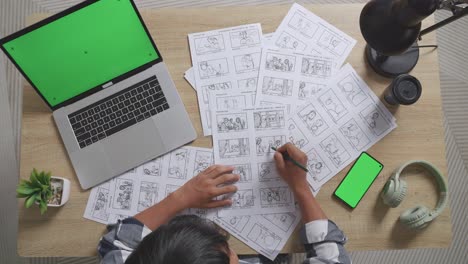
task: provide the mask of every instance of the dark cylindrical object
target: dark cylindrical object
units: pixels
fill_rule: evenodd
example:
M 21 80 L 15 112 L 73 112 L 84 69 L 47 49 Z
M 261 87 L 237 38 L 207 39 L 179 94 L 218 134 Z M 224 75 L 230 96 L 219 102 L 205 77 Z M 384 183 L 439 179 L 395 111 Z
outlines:
M 402 74 L 395 78 L 392 82 L 386 89 L 384 92 L 384 99 L 388 104 L 393 105 L 409 105 L 413 104 L 420 98 L 422 91 L 422 87 L 419 81 L 414 77 L 410 75 L 406 74 Z

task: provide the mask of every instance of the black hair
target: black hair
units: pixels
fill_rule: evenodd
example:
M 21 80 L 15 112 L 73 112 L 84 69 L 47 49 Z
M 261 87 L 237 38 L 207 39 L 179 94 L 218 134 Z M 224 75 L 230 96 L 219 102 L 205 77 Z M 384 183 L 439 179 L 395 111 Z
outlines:
M 139 245 L 127 259 L 125 264 L 225 264 L 229 264 L 229 256 L 228 235 L 225 233 L 213 223 L 194 215 L 176 216 L 168 223 L 160 227 L 145 237 Z

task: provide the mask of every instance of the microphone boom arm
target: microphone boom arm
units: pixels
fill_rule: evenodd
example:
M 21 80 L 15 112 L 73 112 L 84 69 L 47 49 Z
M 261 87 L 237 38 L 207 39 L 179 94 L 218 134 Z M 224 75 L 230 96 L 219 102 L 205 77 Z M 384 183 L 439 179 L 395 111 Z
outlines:
M 468 0 L 441 0 L 438 9 L 441 9 L 451 11 L 453 15 L 450 17 L 431 26 L 421 31 L 419 36 L 419 40 L 421 40 L 422 36 L 448 24 L 465 16 L 468 15 Z

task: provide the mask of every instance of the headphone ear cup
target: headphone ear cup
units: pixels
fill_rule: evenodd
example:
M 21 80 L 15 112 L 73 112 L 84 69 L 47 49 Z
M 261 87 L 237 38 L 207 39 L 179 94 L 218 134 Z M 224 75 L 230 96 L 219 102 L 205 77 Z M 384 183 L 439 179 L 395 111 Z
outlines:
M 394 179 L 392 178 L 387 182 L 381 195 L 384 203 L 389 206 L 393 208 L 397 207 L 399 205 L 406 195 L 407 190 L 407 186 L 406 182 L 402 180 L 398 180 L 398 182 Z
M 406 181 L 403 180 L 399 180 L 399 187 L 397 191 L 395 193 L 394 204 L 396 205 L 393 207 L 396 207 L 401 204 L 401 203 L 404 199 L 407 193 L 407 185 Z
M 395 191 L 395 183 L 393 178 L 392 178 L 388 180 L 384 186 L 384 187 L 381 193 L 381 197 L 383 201 L 383 203 L 389 206 L 391 206 L 391 201 L 394 195 Z
M 427 219 L 430 213 L 429 209 L 427 207 L 423 206 L 417 206 L 417 207 L 409 209 L 403 212 L 400 216 L 400 222 L 409 228 L 412 229 L 416 230 L 417 229 L 421 229 L 427 226 L 429 222 Z

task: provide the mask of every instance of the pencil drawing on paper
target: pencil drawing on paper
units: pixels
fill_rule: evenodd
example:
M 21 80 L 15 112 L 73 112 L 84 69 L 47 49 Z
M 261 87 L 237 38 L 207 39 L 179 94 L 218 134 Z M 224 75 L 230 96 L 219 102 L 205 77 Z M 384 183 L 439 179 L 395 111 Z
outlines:
M 326 89 L 326 85 L 325 84 L 321 84 L 301 81 L 299 85 L 298 94 L 298 98 L 302 100 L 308 100 L 315 97 L 317 95 Z
M 332 134 L 329 136 L 320 143 L 320 146 L 325 153 L 326 153 L 328 157 L 334 164 L 337 168 L 346 163 L 350 158 L 351 157 L 349 153 L 343 145 L 343 143 L 337 138 L 335 134 Z
M 197 150 L 195 154 L 193 176 L 197 175 L 206 169 L 213 164 L 213 156 L 212 152 L 206 151 Z
M 286 143 L 286 137 L 283 135 L 279 136 L 262 136 L 256 137 L 256 154 L 260 156 L 270 154 L 276 152 L 271 148 L 273 147 L 278 148 Z
M 240 176 L 239 182 L 251 182 L 252 180 L 251 164 L 238 164 L 236 165 L 232 165 L 236 168 L 233 170 L 233 174 L 236 174 Z
M 260 223 L 255 223 L 247 236 L 248 238 L 266 251 L 270 253 L 271 254 L 276 250 L 279 245 L 281 241 L 281 238 L 276 234 L 272 231 L 262 225 L 258 224 Z
M 253 207 L 255 204 L 255 198 L 252 189 L 246 189 L 242 190 L 239 190 L 230 197 L 232 202 L 230 209 L 245 209 Z
M 262 215 L 263 217 L 276 226 L 282 230 L 286 232 L 292 227 L 296 219 L 296 215 L 292 213 L 277 213 L 275 214 L 266 214 Z
M 269 188 L 260 188 L 260 202 L 262 207 L 281 206 L 288 205 L 292 203 L 292 198 L 291 193 L 288 187 L 273 187 Z
M 275 181 L 280 180 L 280 178 L 276 170 L 276 166 L 274 162 L 262 162 L 257 164 L 258 169 L 259 181 L 262 182 Z
M 371 141 L 365 133 L 359 126 L 356 122 L 354 118 L 350 120 L 341 127 L 340 126 L 340 131 L 347 140 L 356 150 L 360 151 L 364 149 Z
M 170 194 L 177 190 L 177 189 L 181 187 L 182 186 L 177 185 L 167 184 L 166 187 L 165 191 L 165 195 L 166 197 Z
M 326 78 L 331 76 L 332 66 L 332 62 L 327 60 L 320 59 L 311 57 L 303 57 L 302 59 L 302 63 L 301 72 L 303 75 L 322 78 Z
M 161 176 L 162 174 L 162 158 L 160 157 L 161 158 L 157 158 L 148 162 L 143 165 L 143 173 L 144 175 L 153 176 Z
M 336 95 L 333 90 L 329 90 L 319 97 L 319 101 L 336 124 L 342 117 L 343 117 L 348 114 L 348 111 L 341 101 L 340 101 Z
M 256 90 L 257 84 L 257 82 L 258 78 L 246 78 L 248 79 L 244 79 L 238 80 L 238 88 L 241 90 L 253 91 Z
M 312 38 L 316 32 L 318 28 L 316 24 L 299 13 L 296 12 L 292 17 L 288 23 L 288 26 L 299 32 L 301 34 L 305 36 L 305 37 Z
M 197 38 L 195 38 L 195 46 L 196 54 L 201 55 L 208 53 L 214 53 L 222 51 L 226 50 L 225 49 L 224 39 L 222 35 L 214 35 L 210 36 Z
M 315 181 L 320 182 L 328 176 L 331 172 L 330 168 L 327 165 L 314 148 L 312 148 L 307 154 L 308 158 L 307 167 L 310 175 Z
M 235 109 L 244 108 L 247 106 L 247 100 L 245 95 L 235 95 L 233 96 L 217 96 L 216 98 L 216 102 L 217 110 L 231 110 Z
M 318 136 L 328 129 L 329 127 L 322 117 L 317 111 L 315 107 L 311 104 L 307 105 L 297 112 L 297 115 L 302 121 L 310 132 L 311 132 L 316 136 Z
M 247 156 L 250 154 L 249 143 L 249 139 L 247 138 L 238 138 L 236 139 L 229 139 L 219 140 L 218 144 L 219 146 L 219 156 L 224 159 L 228 158 L 232 158 L 243 157 Z
M 285 97 L 291 96 L 292 94 L 293 81 L 291 80 L 279 78 L 265 76 L 263 82 L 262 89 L 262 93 L 266 95 L 269 95 Z
M 288 140 L 301 150 L 305 145 L 306 145 L 310 142 L 309 141 L 300 128 L 293 119 L 289 119 L 288 122 L 288 128 L 289 136 Z
M 254 45 L 260 44 L 261 42 L 259 31 L 255 29 L 246 29 L 244 30 L 237 31 L 233 32 L 230 32 L 231 47 L 234 49 L 242 48 L 247 47 Z
M 155 204 L 156 204 L 158 197 L 158 184 L 156 183 L 143 181 L 140 185 L 140 189 L 138 205 L 137 211 L 140 212 L 150 207 Z
M 237 231 L 239 232 L 243 232 L 244 229 L 249 222 L 251 217 L 252 216 L 233 216 L 235 217 L 230 217 L 222 218 L 222 220 L 228 224 Z
M 225 133 L 242 131 L 247 129 L 248 127 L 247 113 L 233 113 L 231 114 L 221 114 L 216 116 L 217 125 L 217 129 L 219 133 Z
M 388 122 L 384 117 L 382 113 L 379 109 L 377 105 L 371 104 L 362 111 L 361 111 L 360 115 L 375 135 L 379 136 L 381 135 L 389 129 L 391 128 L 389 123 Z
M 254 125 L 256 130 L 271 129 L 277 129 L 284 128 L 285 124 L 284 114 L 284 110 L 269 110 L 265 111 L 255 111 L 253 112 L 254 118 Z
M 228 63 L 226 58 L 222 58 L 224 59 L 217 59 L 199 62 L 199 67 L 200 77 L 203 79 L 222 76 L 228 74 L 229 72 Z
M 368 98 L 368 97 L 365 92 L 361 89 L 358 83 L 353 77 L 351 74 L 340 80 L 337 84 L 338 86 L 344 94 L 345 94 L 348 101 L 355 106 L 359 105 Z
M 317 41 L 318 45 L 332 53 L 332 54 L 340 56 L 343 55 L 348 48 L 350 44 L 348 40 L 341 38 L 336 34 L 326 29 L 324 29 L 320 37 Z
M 209 85 L 202 86 L 203 100 L 204 103 L 207 104 L 209 103 L 209 95 L 210 91 L 217 91 L 230 90 L 232 87 L 231 82 L 220 82 L 222 83 L 218 83 Z
M 169 155 L 170 160 L 169 163 L 168 177 L 171 178 L 182 179 L 186 179 L 187 177 L 187 171 L 189 150 L 180 148 L 182 149 L 177 149 L 171 152 Z
M 123 220 L 130 217 L 129 215 L 119 214 L 111 214 L 109 215 L 109 219 L 108 223 L 111 224 L 116 223 L 118 222 L 116 221 Z
M 114 209 L 129 210 L 131 209 L 131 204 L 132 204 L 134 184 L 132 180 L 126 179 L 118 178 L 116 179 L 115 188 L 115 192 L 113 196 L 113 207 Z
M 296 62 L 296 58 L 293 56 L 275 53 L 267 53 L 266 58 L 266 64 L 265 66 L 267 70 L 285 72 L 294 72 Z
M 108 210 L 107 212 L 107 207 L 109 196 L 109 190 L 98 186 L 93 207 L 92 208 L 92 216 L 98 219 L 105 220 L 103 221 L 108 221 L 109 215 Z
M 260 62 L 260 58 L 261 54 L 260 52 L 257 53 L 245 54 L 237 56 L 234 56 L 234 60 L 235 68 L 237 73 L 244 73 L 254 71 L 258 71 Z
M 129 174 L 127 173 L 132 174 L 138 173 L 137 172 L 136 168 L 133 168 L 125 172 L 125 173 Z
M 284 31 L 283 31 L 276 42 L 275 41 L 276 46 L 277 46 L 284 49 L 289 49 L 297 51 L 303 51 L 305 50 L 307 45 L 302 41 L 294 37 L 290 34 Z

